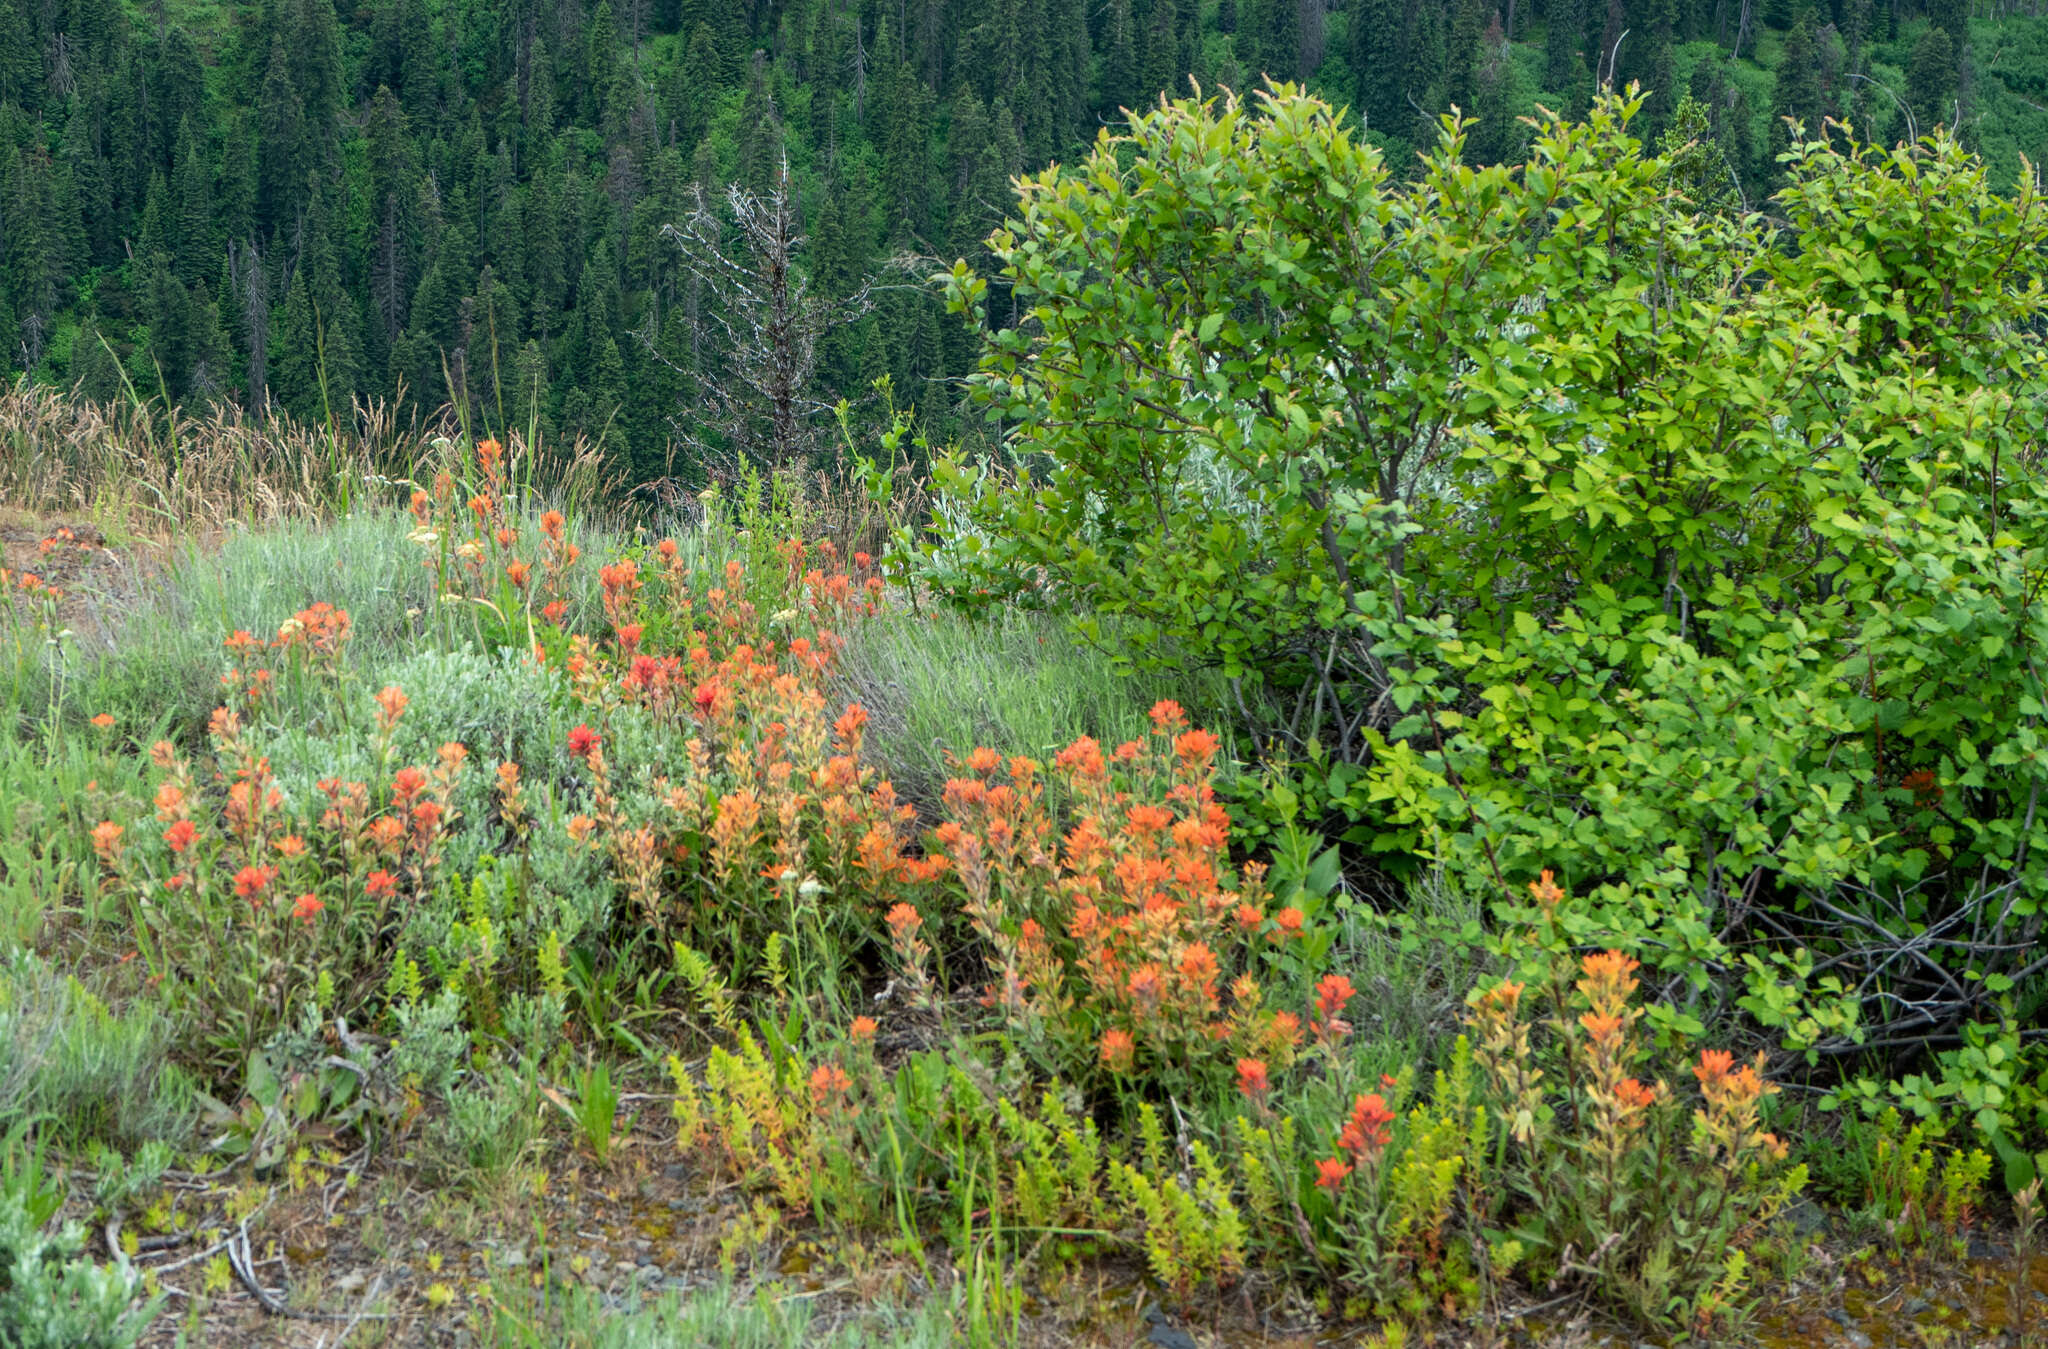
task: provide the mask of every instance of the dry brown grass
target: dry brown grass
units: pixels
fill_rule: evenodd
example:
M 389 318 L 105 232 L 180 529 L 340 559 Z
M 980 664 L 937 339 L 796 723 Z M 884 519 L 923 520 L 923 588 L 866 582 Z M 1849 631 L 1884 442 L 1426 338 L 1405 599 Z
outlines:
M 208 533 L 229 527 L 326 516 L 363 497 L 375 480 L 426 477 L 444 461 L 461 430 L 451 408 L 426 419 L 402 419 L 388 403 L 357 403 L 336 431 L 275 416 L 258 422 L 232 406 L 202 412 L 129 402 L 98 404 L 23 379 L 0 391 L 0 503 L 28 513 L 91 519 L 108 531 L 151 537 Z M 593 501 L 618 490 L 615 472 L 588 441 L 528 443 L 515 433 L 508 448 L 517 476 L 550 494 Z

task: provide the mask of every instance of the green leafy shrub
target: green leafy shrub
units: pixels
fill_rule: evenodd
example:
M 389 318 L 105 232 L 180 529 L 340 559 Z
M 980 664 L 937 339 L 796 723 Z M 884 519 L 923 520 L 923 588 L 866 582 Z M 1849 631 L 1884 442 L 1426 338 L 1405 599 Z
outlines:
M 541 1097 L 536 1082 L 507 1067 L 497 1064 L 482 1071 L 475 1080 L 458 1083 L 446 1095 L 443 1111 L 427 1124 L 420 1149 L 428 1174 L 487 1192 L 512 1180 L 534 1152 L 541 1135 L 538 1112 Z
M 1684 165 L 1629 135 L 1635 100 L 1604 97 L 1583 123 L 1546 122 L 1521 163 L 1469 168 L 1452 124 L 1413 182 L 1398 182 L 1327 106 L 1283 85 L 1256 97 L 1163 105 L 1102 140 L 1084 165 L 1025 178 L 1015 222 L 990 242 L 1027 320 L 990 335 L 978 386 L 1020 466 L 1012 490 L 992 490 L 972 465 L 942 466 L 956 530 L 941 549 L 958 602 L 1064 604 L 1084 631 L 1105 617 L 1127 626 L 1137 655 L 1203 661 L 1268 694 L 1243 706 L 1294 760 L 1355 766 L 1316 774 L 1311 799 L 1345 816 L 1360 848 L 1422 855 L 1512 923 L 1521 886 L 1548 866 L 1570 880 L 1590 934 L 1653 963 L 1701 1021 L 1742 1015 L 1767 1037 L 1816 1059 L 1955 1034 L 2038 974 L 2048 862 L 2039 648 L 2048 624 L 2036 580 L 2048 563 L 2048 486 L 2038 469 L 2048 412 L 2048 348 L 2041 340 L 2048 216 L 2031 181 L 2002 196 L 1949 138 L 1884 151 L 1843 140 L 1796 147 L 1777 207 L 1783 221 L 1692 209 Z M 960 268 L 950 290 L 956 309 L 977 309 L 984 283 Z M 1206 488 L 1218 461 L 1242 490 Z
M 1862 1211 L 1884 1227 L 1888 1235 L 1908 1251 L 1923 1251 L 1938 1238 L 1952 1244 L 1955 1254 L 1967 1251 L 1967 1231 L 1979 1214 L 1982 1188 L 1990 1173 L 1991 1157 L 1981 1149 L 1957 1150 L 1945 1146 L 1945 1130 L 1923 1121 L 1907 1126 L 1897 1109 L 1887 1109 L 1877 1118 L 1874 1130 L 1866 1137 L 1868 1181 Z
M 103 1266 L 84 1256 L 85 1230 L 73 1221 L 49 1231 L 63 1199 L 61 1191 L 46 1184 L 38 1151 L 28 1148 L 19 1129 L 0 1144 L 0 1339 L 12 1349 L 127 1349 L 138 1342 L 162 1306 L 161 1297 L 137 1304 L 142 1278 L 123 1261 Z

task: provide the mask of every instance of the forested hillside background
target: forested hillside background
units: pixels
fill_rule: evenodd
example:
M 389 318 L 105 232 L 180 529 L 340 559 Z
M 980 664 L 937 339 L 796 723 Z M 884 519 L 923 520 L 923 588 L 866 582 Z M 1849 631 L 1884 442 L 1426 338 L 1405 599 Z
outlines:
M 1399 170 L 1451 105 L 1478 119 L 1469 151 L 1488 160 L 1519 153 L 1533 105 L 1582 112 L 1600 78 L 1653 91 L 1635 128 L 1645 139 L 1704 131 L 1725 163 L 1726 205 L 1766 203 L 1787 133 L 1781 118 L 1849 118 L 1863 135 L 1885 141 L 1950 122 L 2004 182 L 2048 152 L 2048 24 L 2039 4 L 1927 0 L 1499 0 L 563 0 L 276 0 L 230 5 L 191 0 L 0 0 L 0 363 L 92 395 L 233 403 L 322 422 L 360 397 L 424 411 L 455 399 L 479 432 L 529 426 L 601 440 L 629 482 L 698 469 L 671 447 L 717 440 L 698 380 L 723 359 L 699 266 L 665 229 L 736 183 L 769 193 L 787 155 L 812 286 L 828 301 L 867 292 L 830 321 L 819 344 L 815 393 L 860 399 L 886 374 L 897 398 L 946 431 L 976 341 L 919 279 L 933 261 L 986 260 L 980 242 L 1004 214 L 1013 173 L 1074 156 L 1103 126 L 1167 89 L 1296 78 L 1349 106 Z

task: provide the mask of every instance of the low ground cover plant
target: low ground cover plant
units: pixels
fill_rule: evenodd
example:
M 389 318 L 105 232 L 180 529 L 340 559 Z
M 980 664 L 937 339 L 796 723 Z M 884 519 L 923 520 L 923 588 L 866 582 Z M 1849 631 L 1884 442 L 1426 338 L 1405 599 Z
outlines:
M 608 1057 L 654 1055 L 661 1004 L 643 996 L 651 974 L 710 1049 L 700 1068 L 669 1056 L 675 1148 L 768 1201 L 727 1256 L 731 1267 L 800 1214 L 847 1241 L 892 1240 L 920 1264 L 994 1258 L 1053 1269 L 1081 1242 L 1098 1257 L 1125 1251 L 1179 1300 L 1231 1290 L 1257 1269 L 1283 1270 L 1332 1312 L 1406 1319 L 1477 1308 L 1486 1280 L 1566 1278 L 1650 1322 L 1718 1325 L 1745 1305 L 1740 1252 L 1797 1183 L 1755 1123 L 1764 1084 L 1709 1054 L 1697 1104 L 1628 1076 L 1646 1054 L 1626 956 L 1600 957 L 1534 1032 L 1504 983 L 1491 986 L 1441 1074 L 1385 1073 L 1352 1028 L 1359 991 L 1320 925 L 1267 888 L 1265 864 L 1238 851 L 1218 782 L 1220 741 L 1171 699 L 1151 706 L 1144 736 L 1108 746 L 1085 734 L 1044 759 L 964 747 L 927 818 L 902 800 L 866 751 L 866 709 L 829 700 L 840 654 L 891 600 L 870 558 L 795 538 L 746 558 L 730 522 L 585 559 L 555 511 L 521 512 L 490 444 L 475 450 L 471 496 L 449 471 L 410 498 L 413 545 L 445 621 L 440 663 L 408 666 L 453 677 L 465 648 L 497 646 L 488 671 L 546 706 L 495 730 L 494 763 L 440 732 L 447 714 L 360 660 L 350 611 L 315 600 L 262 635 L 237 627 L 221 635 L 219 697 L 199 745 L 136 744 L 128 787 L 99 795 L 86 833 L 98 938 L 133 942 L 132 980 L 177 1028 L 173 1054 L 210 1091 L 217 1148 L 259 1170 L 284 1164 L 295 1132 L 317 1121 L 394 1139 L 445 1095 L 453 1112 L 499 1111 L 451 1095 L 473 1064 L 512 1050 L 511 1070 L 554 1078 L 558 1119 L 594 1164 L 607 1165 L 620 1101 Z M 433 1135 L 448 1166 L 517 1169 L 528 1145 L 486 1155 L 458 1112 Z M 1672 1260 L 1667 1214 L 1683 1207 L 1730 1259 Z M 1675 1171 L 1722 1179 L 1692 1195 L 1663 1183 Z M 491 1090 L 525 1111 L 538 1098 L 508 1081 Z M 1566 1183 L 1599 1158 L 1596 1189 Z M 111 757 L 119 726 L 90 727 Z

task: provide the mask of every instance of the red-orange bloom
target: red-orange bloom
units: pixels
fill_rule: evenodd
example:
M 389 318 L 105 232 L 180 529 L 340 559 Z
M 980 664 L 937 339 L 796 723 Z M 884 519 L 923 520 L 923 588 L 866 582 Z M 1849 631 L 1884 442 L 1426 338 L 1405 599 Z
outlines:
M 1627 1078 L 1615 1087 L 1615 1097 L 1624 1110 L 1635 1111 L 1646 1109 L 1655 1102 L 1657 1096 L 1655 1091 L 1634 1078 Z
M 1165 829 L 1172 821 L 1172 815 L 1167 809 L 1154 805 L 1144 804 L 1130 807 L 1126 813 L 1126 821 L 1131 833 L 1138 836 L 1145 836 Z
M 1733 1054 L 1726 1050 L 1711 1049 L 1702 1051 L 1699 1064 L 1692 1071 L 1703 1087 L 1719 1083 L 1728 1076 L 1733 1067 Z
M 1318 1176 L 1315 1184 L 1331 1193 L 1333 1197 L 1340 1191 L 1351 1172 L 1352 1168 L 1340 1158 L 1333 1157 L 1316 1160 Z
M 267 865 L 245 865 L 237 874 L 233 885 L 237 896 L 253 903 L 260 899 L 277 875 L 277 868 Z
M 426 784 L 426 776 L 423 770 L 414 766 L 401 767 L 394 775 L 391 787 L 393 799 L 400 804 L 408 803 L 423 790 Z
M 1112 1071 L 1121 1073 L 1128 1070 L 1133 1063 L 1135 1052 L 1135 1041 L 1129 1033 L 1120 1029 L 1110 1029 L 1103 1034 L 1100 1044 L 1101 1061 Z
M 1376 1092 L 1357 1096 L 1348 1121 L 1339 1133 L 1338 1145 L 1363 1162 L 1376 1159 L 1391 1139 L 1391 1126 L 1395 1117 L 1387 1108 L 1383 1097 Z
M 1609 950 L 1604 952 L 1586 955 L 1581 961 L 1582 971 L 1588 980 L 1603 984 L 1610 983 L 1618 984 L 1628 979 L 1631 974 L 1640 967 L 1640 963 L 1617 950 Z
M 1253 1058 L 1239 1058 L 1237 1062 L 1237 1085 L 1241 1093 L 1250 1099 L 1259 1100 L 1271 1089 L 1267 1066 L 1263 1061 Z
M 164 833 L 164 840 L 174 853 L 181 854 L 191 845 L 198 831 L 192 821 L 182 819 L 173 823 Z
M 398 880 L 389 872 L 384 870 L 377 870 L 370 873 L 364 884 L 365 893 L 371 898 L 381 900 L 387 898 L 395 892 Z
M 1321 1017 L 1326 1021 L 1340 1014 L 1357 992 L 1347 977 L 1341 974 L 1333 974 L 1324 977 L 1316 986 L 1316 1006 Z
M 822 1107 L 837 1103 L 851 1088 L 851 1079 L 838 1065 L 822 1064 L 814 1070 L 810 1077 L 810 1088 L 815 1106 Z
M 294 903 L 293 916 L 310 925 L 314 917 L 324 909 L 324 903 L 313 893 L 304 893 Z
M 1183 952 L 1179 961 L 1179 971 L 1188 981 L 1201 982 L 1217 978 L 1220 974 L 1220 965 L 1213 951 L 1206 943 L 1197 942 L 1188 946 Z
M 579 724 L 570 731 L 568 737 L 568 748 L 571 754 L 580 758 L 586 757 L 601 744 L 601 737 L 587 725 Z
M 1588 1012 L 1577 1019 L 1595 1045 L 1605 1046 L 1612 1042 L 1620 1032 L 1623 1024 L 1622 1017 L 1601 1015 Z

